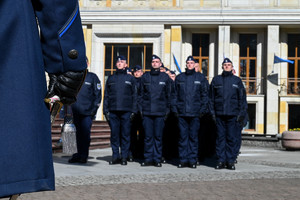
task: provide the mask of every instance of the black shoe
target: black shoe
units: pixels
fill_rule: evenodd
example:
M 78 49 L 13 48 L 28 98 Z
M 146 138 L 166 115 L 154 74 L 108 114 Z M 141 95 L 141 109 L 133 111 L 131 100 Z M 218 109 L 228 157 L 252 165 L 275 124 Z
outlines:
M 224 169 L 226 167 L 224 162 L 220 162 L 216 165 L 215 169 Z
M 120 164 L 121 160 L 118 158 L 114 159 L 113 159 L 109 162 L 109 166 L 110 165 Z
M 133 156 L 129 156 L 127 160 L 129 162 L 133 162 L 134 160 Z
M 153 163 L 151 162 L 143 162 L 142 161 L 141 166 L 153 166 Z
M 227 163 L 227 164 L 226 168 L 230 170 L 235 170 L 235 164 L 233 163 Z
M 162 167 L 162 164 L 159 162 L 153 164 L 155 165 L 153 166 L 158 167 Z
M 127 159 L 122 159 L 121 161 L 121 165 L 127 165 Z
M 193 169 L 197 168 L 197 163 L 189 163 L 189 167 L 191 168 L 195 168 Z
M 68 161 L 70 163 L 87 163 L 87 159 L 82 158 L 77 155 L 73 155 Z
M 178 168 L 183 168 L 188 167 L 188 163 L 179 163 L 178 166 Z

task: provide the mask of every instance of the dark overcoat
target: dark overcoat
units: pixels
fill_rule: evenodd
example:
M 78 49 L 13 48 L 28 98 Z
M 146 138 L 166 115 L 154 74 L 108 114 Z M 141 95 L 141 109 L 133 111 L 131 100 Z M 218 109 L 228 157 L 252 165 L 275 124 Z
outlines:
M 43 101 L 47 91 L 45 72 L 54 73 L 59 73 L 67 71 L 77 71 L 86 69 L 84 42 L 78 4 L 78 0 L 0 0 L 0 22 L 1 26 L 0 33 L 0 197 L 16 194 L 46 190 L 54 190 L 54 175 L 52 157 L 51 131 L 49 111 Z M 40 36 L 39 31 L 37 23 L 40 28 Z

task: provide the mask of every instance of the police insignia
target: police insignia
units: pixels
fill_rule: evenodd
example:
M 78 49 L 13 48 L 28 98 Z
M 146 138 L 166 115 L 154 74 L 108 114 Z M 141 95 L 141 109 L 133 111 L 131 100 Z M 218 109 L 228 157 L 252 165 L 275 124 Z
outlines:
M 85 82 L 86 85 L 91 85 L 91 83 L 89 82 Z
M 201 82 L 199 81 L 194 81 L 194 84 L 201 84 Z
M 132 85 L 133 84 L 129 81 L 125 81 L 126 84 Z
M 232 86 L 236 88 L 239 88 L 238 85 L 234 84 Z
M 159 82 L 159 85 L 165 85 L 165 82 Z
M 100 90 L 101 88 L 101 84 L 99 83 L 97 83 L 97 89 Z

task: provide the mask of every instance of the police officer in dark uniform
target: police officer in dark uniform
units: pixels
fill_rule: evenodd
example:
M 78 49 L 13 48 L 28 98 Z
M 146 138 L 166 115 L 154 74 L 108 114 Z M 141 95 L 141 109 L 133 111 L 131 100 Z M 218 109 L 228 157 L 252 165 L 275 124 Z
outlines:
M 127 159 L 129 155 L 131 121 L 134 115 L 137 111 L 137 95 L 136 82 L 133 76 L 128 74 L 126 69 L 127 65 L 127 59 L 123 56 L 117 56 L 116 68 L 117 67 L 115 74 L 109 76 L 106 82 L 104 97 L 103 112 L 108 122 L 111 129 L 111 139 L 112 155 L 112 159 L 108 164 L 116 164 L 127 165 Z M 120 153 L 120 148 L 121 150 L 121 156 Z
M 97 75 L 89 71 L 86 76 L 83 84 L 78 94 L 76 103 L 71 105 L 72 109 L 74 124 L 76 128 L 76 133 L 77 153 L 73 154 L 72 158 L 69 159 L 68 163 L 86 163 L 88 158 L 89 153 L 89 149 L 91 138 L 90 138 L 92 123 L 94 119 L 101 102 L 102 96 L 101 83 Z M 88 65 L 88 59 L 87 62 Z
M 236 153 L 235 147 L 239 141 L 237 137 L 237 130 L 241 130 L 241 124 L 244 122 L 247 110 L 247 104 L 244 85 L 239 77 L 233 75 L 232 70 L 233 66 L 231 60 L 227 58 L 225 58 L 222 64 L 223 71 L 221 75 L 214 77 L 210 86 L 210 93 L 212 113 L 216 122 L 217 128 L 216 153 L 218 158 L 218 162 L 215 168 L 220 169 L 226 168 L 231 170 L 235 170 L 235 165 Z
M 128 161 L 133 161 L 134 158 L 142 158 L 143 156 L 144 139 L 144 135 L 142 121 L 141 115 L 139 112 L 134 118 L 132 122 L 131 129 L 131 137 L 130 148 L 129 157 Z M 139 90 L 142 74 L 143 76 L 143 71 L 141 66 L 139 65 L 137 65 L 132 68 L 132 74 L 135 78 L 137 86 L 137 90 L 138 92 L 141 90 Z
M 207 80 L 203 74 L 195 72 L 195 61 L 193 57 L 189 56 L 186 61 L 186 71 L 177 76 L 175 80 L 176 102 L 174 109 L 177 114 L 178 112 L 179 120 L 180 137 L 179 140 L 179 156 L 180 162 L 178 166 L 179 168 L 186 167 L 196 168 L 197 164 L 198 146 L 198 133 L 200 126 L 200 121 L 199 117 L 205 113 L 207 109 L 208 105 L 208 85 Z
M 171 97 L 171 80 L 167 74 L 163 72 L 160 72 L 160 67 L 162 64 L 161 59 L 157 56 L 153 54 L 151 65 L 151 71 L 146 73 L 142 76 L 141 81 L 140 93 L 139 102 L 141 106 L 141 110 L 143 117 L 143 126 L 145 131 L 144 152 L 144 156 L 145 160 L 141 164 L 141 166 L 148 166 L 153 165 L 157 167 L 161 167 L 162 149 L 162 139 L 163 131 L 165 123 L 164 121 L 167 117 L 170 111 Z

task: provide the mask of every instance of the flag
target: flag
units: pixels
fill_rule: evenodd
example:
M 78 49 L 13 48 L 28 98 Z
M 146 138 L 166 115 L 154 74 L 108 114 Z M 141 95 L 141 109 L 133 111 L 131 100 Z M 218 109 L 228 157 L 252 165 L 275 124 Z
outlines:
M 176 58 L 174 54 L 173 55 L 174 61 L 179 72 L 181 73 L 181 70 Z
M 293 64 L 294 64 L 294 61 L 283 59 L 275 55 L 274 56 L 274 65 L 276 63 L 287 62 Z

